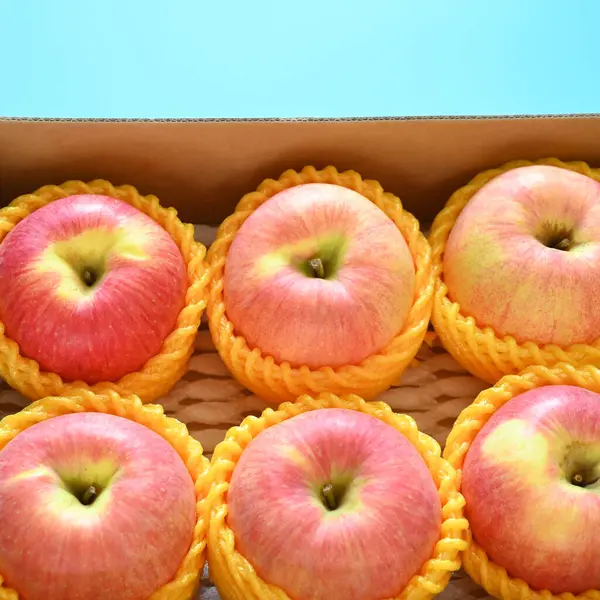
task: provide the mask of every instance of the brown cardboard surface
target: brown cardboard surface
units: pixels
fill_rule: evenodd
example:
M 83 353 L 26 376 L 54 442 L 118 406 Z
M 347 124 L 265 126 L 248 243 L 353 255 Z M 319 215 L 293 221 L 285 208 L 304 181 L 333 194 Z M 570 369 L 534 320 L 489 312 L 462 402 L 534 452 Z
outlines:
M 265 177 L 277 177 L 287 168 L 299 169 L 309 163 L 321 168 L 331 163 L 339 169 L 355 169 L 364 177 L 378 179 L 386 189 L 399 195 L 405 206 L 419 218 L 430 220 L 454 189 L 465 183 L 480 170 L 496 166 L 511 159 L 556 156 L 564 160 L 585 160 L 600 165 L 600 115 L 553 118 L 393 119 L 320 121 L 91 121 L 0 120 L 0 204 L 6 204 L 17 195 L 30 192 L 42 185 L 72 179 L 105 178 L 116 184 L 131 183 L 145 193 L 155 193 L 165 205 L 176 206 L 183 220 L 215 224 L 228 215 L 243 194 L 253 190 Z

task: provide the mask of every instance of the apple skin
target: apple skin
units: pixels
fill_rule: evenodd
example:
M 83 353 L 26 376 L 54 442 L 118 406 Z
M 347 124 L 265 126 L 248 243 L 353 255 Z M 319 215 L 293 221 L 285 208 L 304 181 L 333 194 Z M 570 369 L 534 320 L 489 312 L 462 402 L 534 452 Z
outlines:
M 121 417 L 97 413 L 79 413 L 55 417 L 34 425 L 19 434 L 0 451 L 0 573 L 4 576 L 6 585 L 13 588 L 26 600 L 85 600 L 102 597 L 123 600 L 146 600 L 157 589 L 172 579 L 191 544 L 196 520 L 196 501 L 193 481 L 179 455 L 161 436 L 146 427 Z M 103 489 L 92 504 L 86 506 L 70 491 L 68 485 L 82 485 L 82 490 L 94 483 Z
M 586 488 L 572 484 L 571 480 L 576 473 L 585 473 L 589 482 L 600 476 L 600 394 L 573 386 L 558 385 L 538 388 L 518 395 L 494 413 L 476 437 L 466 456 L 462 474 L 462 492 L 466 500 L 466 513 L 474 539 L 495 563 L 504 567 L 512 577 L 524 579 L 533 589 L 550 591 L 555 594 L 566 592 L 577 594 L 593 589 L 600 589 L 600 545 L 597 540 L 600 529 L 600 481 Z
M 440 498 L 425 462 L 408 440 L 392 427 L 369 415 L 345 409 L 321 409 L 301 414 L 265 430 L 250 442 L 235 467 L 228 492 L 228 523 L 235 535 L 236 548 L 250 563 L 262 579 L 281 588 L 294 600 L 329 600 L 336 598 L 379 600 L 400 594 L 411 578 L 431 556 L 439 538 L 442 519 Z M 348 488 L 337 510 L 329 510 L 320 496 L 320 488 L 328 483 Z
M 33 212 L 8 233 L 0 245 L 0 319 L 4 322 L 6 335 L 18 344 L 22 354 L 38 362 L 42 370 L 57 373 L 66 381 L 83 381 L 90 384 L 106 381 L 116 381 L 126 374 L 136 371 L 159 352 L 164 340 L 175 327 L 177 316 L 184 306 L 188 283 L 186 264 L 177 246 L 168 233 L 152 219 L 125 202 L 110 197 L 84 194 L 57 200 Z M 86 267 L 98 275 L 95 284 L 88 287 L 81 278 Z
M 448 289 L 449 298 L 460 305 L 463 314 L 474 318 L 480 327 L 490 326 L 500 336 L 512 335 L 520 344 L 526 341 L 564 346 L 578 343 L 594 343 L 600 336 L 600 313 L 597 309 L 597 299 L 600 295 L 600 184 L 591 178 L 563 168 L 540 165 L 512 169 L 491 180 L 473 196 L 461 213 L 450 233 L 443 257 L 443 277 Z M 548 240 L 561 232 L 570 234 L 570 245 L 568 251 L 547 247 Z
M 382 349 L 402 330 L 415 297 L 415 267 L 408 245 L 393 221 L 381 210 L 361 194 L 341 186 L 326 184 L 304 184 L 287 189 L 269 199 L 248 217 L 234 238 L 227 255 L 224 277 L 224 296 L 227 315 L 233 324 L 237 334 L 243 336 L 249 345 L 278 362 L 286 361 L 296 367 L 305 365 L 310 368 L 335 367 L 358 363 Z M 319 257 L 326 261 L 331 255 L 334 265 L 328 278 L 309 277 L 294 262 Z

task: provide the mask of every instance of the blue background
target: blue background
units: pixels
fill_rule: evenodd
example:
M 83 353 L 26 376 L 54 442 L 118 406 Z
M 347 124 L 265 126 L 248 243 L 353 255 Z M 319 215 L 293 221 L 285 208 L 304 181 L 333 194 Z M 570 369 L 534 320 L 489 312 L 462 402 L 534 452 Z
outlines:
M 0 0 L 0 116 L 151 118 L 271 117 L 331 117 L 600 112 L 600 1 L 514 0 L 493 1 L 483 0 L 322 0 L 322 9 L 315 0 L 171 0 L 49 0 Z

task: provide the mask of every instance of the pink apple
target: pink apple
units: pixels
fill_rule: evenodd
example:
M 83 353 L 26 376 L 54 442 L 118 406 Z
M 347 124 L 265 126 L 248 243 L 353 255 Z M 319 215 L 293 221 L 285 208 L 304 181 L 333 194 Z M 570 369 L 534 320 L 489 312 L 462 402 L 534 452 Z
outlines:
M 451 300 L 460 304 L 462 313 L 473 317 L 480 326 L 489 326 L 502 336 L 511 335 L 521 342 L 551 343 L 565 346 L 577 343 L 592 343 L 600 337 L 600 313 L 597 302 L 600 292 L 600 183 L 579 173 L 551 166 L 529 166 L 510 170 L 490 181 L 476 193 L 464 208 L 450 234 L 443 258 L 443 275 Z
M 462 478 L 462 490 L 467 503 L 466 512 L 474 538 L 494 562 L 505 567 L 512 577 L 524 579 L 532 588 L 539 590 L 547 589 L 556 594 L 567 592 L 578 594 L 591 589 L 600 589 L 600 544 L 597 539 L 600 528 L 600 395 L 577 387 L 558 385 L 538 388 L 521 394 L 496 411 L 476 437 L 466 456 Z
M 248 217 L 235 237 L 229 250 L 225 267 L 224 294 L 227 316 L 252 348 L 256 347 L 279 362 L 287 361 L 293 366 L 334 367 L 357 363 L 382 349 L 402 330 L 415 295 L 415 267 L 407 243 L 393 221 L 382 211 L 361 194 L 341 186 L 325 184 L 307 184 L 290 188 L 272 197 Z
M 154 591 L 171 580 L 191 545 L 196 518 L 196 504 L 194 484 L 182 460 L 170 444 L 155 432 L 125 418 L 99 413 L 80 413 L 55 417 L 32 426 L 16 436 L 0 453 L 0 571 L 8 586 L 14 588 L 25 600 L 79 600 L 97 598 L 125 600 L 147 600 Z
M 281 588 L 294 600 L 329 600 L 333 598 L 379 600 L 397 596 L 431 556 L 439 537 L 442 518 L 440 498 L 424 460 L 406 438 L 392 427 L 369 415 L 345 409 L 321 409 L 304 413 L 267 429 L 250 442 L 234 469 L 228 493 L 228 523 L 235 535 L 236 548 L 253 566 L 262 579 Z
M 58 200 L 39 209 L 19 223 L 0 244 L 0 320 L 5 323 L 7 336 L 18 343 L 23 354 L 39 363 L 43 370 L 57 373 L 67 381 L 83 380 L 90 385 L 101 381 L 116 381 L 128 373 L 136 371 L 160 351 L 163 341 L 174 328 L 178 314 L 184 306 L 188 282 L 186 265 L 178 248 L 167 232 L 152 219 L 128 204 L 110 197 L 94 195 L 77 195 Z

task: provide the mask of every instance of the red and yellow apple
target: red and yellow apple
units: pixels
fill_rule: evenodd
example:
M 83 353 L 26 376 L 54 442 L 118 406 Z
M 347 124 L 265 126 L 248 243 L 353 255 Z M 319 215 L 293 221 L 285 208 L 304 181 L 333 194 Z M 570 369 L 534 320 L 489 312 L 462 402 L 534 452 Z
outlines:
M 57 200 L 33 212 L 8 233 L 0 245 L 0 320 L 4 322 L 6 335 L 17 342 L 23 355 L 38 362 L 42 370 L 57 373 L 66 381 L 81 380 L 90 384 L 106 381 L 113 382 L 138 369 L 159 352 L 164 340 L 175 327 L 177 316 L 184 306 L 188 283 L 186 264 L 175 242 L 161 226 L 133 206 L 111 197 L 83 194 Z
M 306 412 L 268 428 L 256 436 L 243 451 L 233 472 L 227 496 L 228 510 L 227 522 L 234 534 L 236 548 L 254 568 L 261 579 L 282 589 L 294 600 L 330 600 L 334 598 L 369 600 L 381 600 L 399 595 L 432 554 L 440 535 L 442 516 L 440 497 L 424 459 L 403 435 L 377 418 L 357 411 L 331 408 Z
M 234 326 L 236 334 L 243 336 L 251 348 L 258 348 L 276 361 L 309 368 L 332 367 L 354 364 L 383 349 L 403 328 L 415 296 L 415 266 L 408 246 L 402 234 L 392 220 L 374 204 L 357 192 L 341 186 L 315 183 L 292 187 L 273 196 L 252 213 L 243 224 L 233 240 L 226 259 L 224 278 L 224 296 L 227 316 Z
M 172 579 L 190 546 L 196 521 L 196 499 L 193 481 L 183 462 L 172 446 L 158 434 L 142 425 L 118 416 L 98 413 L 79 413 L 54 417 L 36 424 L 21 432 L 0 451 L 0 572 L 7 586 L 14 588 L 25 600 L 76 600 L 99 598 L 126 600 L 147 600 L 152 593 Z
M 555 344 L 563 346 L 579 343 L 594 343 L 600 336 L 600 313 L 597 302 L 600 295 L 600 183 L 585 175 L 569 170 L 551 166 L 537 165 L 511 169 L 489 181 L 471 198 L 459 216 L 448 238 L 443 258 L 443 276 L 450 300 L 458 303 L 464 316 L 472 316 L 480 327 L 490 326 L 500 336 L 512 335 L 518 342 L 533 341 L 540 344 Z
M 462 475 L 462 492 L 466 501 L 466 513 L 475 542 L 485 551 L 493 562 L 505 568 L 510 576 L 522 579 L 536 590 L 549 590 L 556 595 L 565 592 L 577 594 L 600 587 L 600 545 L 597 540 L 600 527 L 600 394 L 573 386 L 556 385 L 537 388 L 518 395 L 495 412 L 477 435 L 466 455 Z

